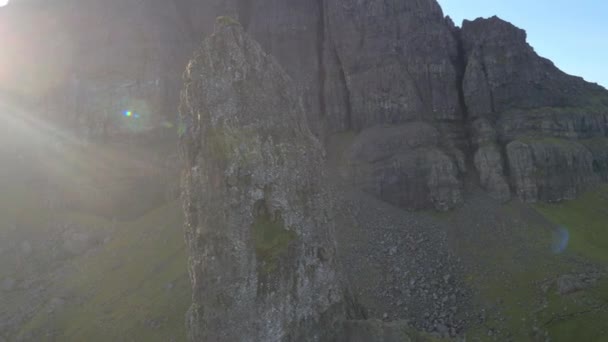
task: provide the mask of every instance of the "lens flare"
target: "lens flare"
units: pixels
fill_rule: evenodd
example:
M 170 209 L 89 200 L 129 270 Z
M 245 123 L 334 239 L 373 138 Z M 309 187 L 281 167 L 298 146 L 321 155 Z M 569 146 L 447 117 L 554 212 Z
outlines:
M 570 237 L 569 232 L 566 227 L 560 227 L 554 231 L 553 235 L 552 248 L 553 253 L 558 254 L 565 252 L 568 246 Z
M 141 117 L 140 114 L 136 113 L 132 111 L 124 111 L 123 114 L 123 116 L 130 118 L 140 119 L 139 118 Z
M 9 1 L 10 0 L 0 0 L 0 7 L 4 7 L 4 6 L 8 5 Z

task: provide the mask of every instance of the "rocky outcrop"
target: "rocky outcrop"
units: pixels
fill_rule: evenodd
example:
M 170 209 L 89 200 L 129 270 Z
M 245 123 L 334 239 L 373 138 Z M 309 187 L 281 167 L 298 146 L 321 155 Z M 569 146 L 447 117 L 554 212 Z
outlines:
M 77 136 L 89 140 L 111 139 L 117 136 L 139 134 L 174 124 L 182 73 L 190 54 L 199 38 L 188 35 L 188 23 L 182 19 L 176 5 L 171 2 L 152 0 L 144 3 L 139 1 L 90 1 L 59 0 L 49 4 L 44 0 L 15 1 L 0 11 L 3 28 L 3 40 L 10 40 L 5 45 L 13 47 L 0 58 L 0 64 L 13 66 L 12 70 L 3 71 L 0 89 L 26 98 L 30 102 L 37 105 L 44 119 Z M 23 69 L 30 71 L 24 76 Z M 29 75 L 36 75 L 35 81 Z M 130 111 L 133 115 L 125 116 Z
M 406 124 L 419 121 L 431 124 L 439 133 L 440 151 L 458 164 L 458 173 L 464 172 L 467 141 L 463 111 L 457 85 L 460 71 L 456 63 L 459 59 L 458 43 L 436 0 L 407 1 L 399 4 L 380 0 L 363 3 L 344 1 L 247 1 L 163 1 L 155 0 L 144 3 L 134 0 L 104 2 L 63 0 L 52 6 L 44 5 L 38 0 L 31 0 L 11 9 L 15 31 L 23 31 L 31 19 L 25 15 L 34 8 L 43 16 L 62 18 L 62 25 L 50 26 L 47 31 L 53 36 L 54 46 L 41 45 L 35 54 L 49 56 L 50 63 L 65 65 L 53 79 L 53 84 L 37 92 L 39 103 L 49 117 L 88 139 L 112 139 L 117 135 L 150 132 L 156 136 L 155 128 L 174 128 L 172 115 L 177 99 L 177 77 L 186 64 L 186 57 L 201 38 L 211 33 L 213 18 L 226 15 L 236 18 L 250 35 L 270 54 L 275 57 L 290 76 L 302 97 L 309 127 L 323 142 L 330 134 L 348 131 L 358 132 L 379 125 Z M 425 198 L 436 195 L 424 193 Z
M 340 1 L 327 1 L 328 37 L 334 46 L 349 94 L 351 129 L 359 130 L 381 124 L 399 124 L 415 120 L 436 121 L 457 121 L 462 119 L 462 111 L 459 105 L 456 68 L 452 62 L 458 55 L 457 44 L 451 33 L 440 7 L 435 0 L 421 0 L 398 2 L 389 2 L 382 0 L 364 2 Z
M 370 193 L 392 204 L 409 209 L 421 209 L 431 207 L 441 210 L 446 210 L 452 208 L 462 201 L 462 183 L 459 177 L 458 167 L 454 160 L 439 148 L 439 132 L 431 125 L 420 121 L 398 126 L 378 126 L 363 131 L 354 141 L 349 152 L 349 159 L 352 171 L 351 179 L 352 183 Z
M 479 174 L 479 179 L 480 183 L 488 192 L 492 197 L 500 201 L 506 201 L 510 199 L 510 188 L 504 176 L 503 159 L 498 146 L 495 144 L 489 144 L 484 146 L 480 146 L 475 153 L 474 160 L 475 166 Z
M 183 185 L 186 217 L 186 238 L 190 255 L 189 266 L 194 296 L 188 319 L 191 341 L 230 341 L 327 340 L 335 330 L 334 324 L 341 318 L 343 294 L 335 268 L 332 222 L 332 205 L 323 183 L 323 148 L 309 130 L 296 88 L 277 62 L 246 34 L 237 22 L 227 17 L 220 17 L 216 32 L 206 40 L 189 65 L 185 75 L 186 84 L 182 96 L 181 117 L 186 126 L 181 145 L 186 168 Z
M 463 86 L 463 90 L 470 118 L 484 117 L 492 113 L 498 114 L 511 109 L 530 109 L 546 107 L 580 107 L 593 104 L 593 95 L 606 97 L 605 90 L 599 86 L 585 82 L 582 78 L 567 75 L 554 66 L 552 62 L 537 55 L 527 42 L 525 31 L 516 27 L 511 24 L 496 17 L 486 19 L 478 19 L 474 21 L 465 21 L 462 26 L 461 37 L 467 63 Z
M 539 200 L 546 201 L 557 201 L 573 199 L 588 185 L 598 181 L 598 177 L 593 171 L 593 155 L 585 146 L 573 141 L 546 138 L 535 140 L 516 140 L 507 145 L 507 154 L 509 161 L 511 174 L 517 194 L 524 200 L 532 202 Z
M 445 17 L 436 0 L 410 0 L 397 3 L 384 0 L 357 2 L 337 0 L 321 1 L 228 0 L 141 1 L 133 0 L 90 1 L 59 0 L 51 6 L 38 0 L 28 0 L 9 6 L 1 14 L 8 32 L 4 37 L 19 37 L 15 41 L 31 41 L 34 34 L 28 27 L 41 27 L 50 38 L 41 40 L 31 48 L 17 46 L 13 52 L 2 56 L 3 62 L 34 68 L 32 73 L 41 76 L 35 83 L 20 74 L 7 72 L 5 90 L 35 99 L 51 121 L 58 122 L 88 139 L 112 139 L 117 135 L 129 135 L 150 132 L 155 136 L 158 129 L 176 130 L 172 116 L 178 100 L 179 76 L 191 51 L 203 37 L 212 33 L 213 19 L 224 14 L 236 18 L 244 28 L 289 74 L 302 97 L 309 128 L 324 143 L 332 135 L 350 131 L 365 140 L 365 131 L 380 126 L 399 126 L 422 122 L 432 126 L 438 134 L 437 142 L 423 147 L 447 164 L 457 164 L 457 172 L 448 171 L 461 182 L 474 169 L 481 185 L 503 202 L 519 191 L 511 175 L 506 146 L 517 139 L 552 137 L 569 140 L 590 140 L 607 136 L 608 96 L 603 88 L 562 72 L 548 60 L 538 56 L 527 43 L 524 31 L 496 17 L 464 22 L 460 29 Z M 377 176 L 405 177 L 412 172 L 359 173 L 357 184 L 377 189 L 386 187 L 387 181 Z M 390 200 L 406 207 L 433 206 L 431 187 L 416 189 L 416 196 L 424 199 L 414 205 L 408 200 Z M 605 160 L 600 149 L 594 149 L 595 167 L 601 169 Z M 45 64 L 28 56 L 46 55 Z M 459 201 L 445 201 L 444 208 L 453 208 Z M 419 168 L 426 171 L 430 162 L 424 161 Z M 389 183 L 408 183 L 403 179 Z M 378 170 L 388 167 L 375 165 Z
M 509 182 L 519 197 L 526 201 L 557 201 L 573 198 L 579 193 L 605 176 L 605 154 L 601 152 L 608 122 L 608 92 L 598 85 L 587 83 L 583 79 L 565 74 L 553 65 L 550 61 L 538 56 L 526 41 L 526 32 L 498 18 L 494 17 L 489 19 L 478 19 L 471 22 L 465 21 L 459 34 L 467 62 L 463 80 L 462 89 L 471 128 L 472 145 L 476 148 L 475 161 L 481 184 L 498 198 L 507 199 L 506 174 L 509 173 Z
M 41 115 L 30 120 L 71 144 L 75 135 L 90 141 L 116 144 L 110 149 L 87 149 L 80 175 L 96 175 L 92 181 L 79 182 L 62 169 L 44 173 L 53 185 L 58 173 L 79 191 L 70 197 L 49 186 L 49 199 L 69 198 L 81 207 L 107 208 L 113 216 L 124 203 L 141 202 L 121 193 L 151 201 L 141 210 L 129 206 L 130 215 L 157 205 L 175 189 L 155 185 L 173 180 L 177 162 L 166 157 L 171 135 L 179 131 L 185 168 L 184 197 L 194 299 L 188 318 L 192 340 L 324 340 L 341 326 L 346 337 L 372 339 L 380 335 L 401 338 L 400 326 L 360 320 L 342 322 L 342 291 L 335 268 L 332 227 L 332 204 L 323 180 L 323 145 L 339 134 L 351 136 L 339 158 L 349 185 L 400 208 L 449 210 L 464 202 L 464 178 L 474 173 L 481 184 L 496 200 L 507 201 L 514 195 L 527 202 L 572 199 L 595 182 L 608 181 L 608 92 L 600 87 L 561 72 L 551 62 L 538 56 L 526 42 L 525 32 L 498 18 L 465 21 L 461 29 L 445 17 L 436 0 L 303 1 L 299 0 L 148 0 L 54 0 L 23 0 L 1 11 L 0 46 L 12 46 L 0 55 L 1 72 L 1 99 L 16 108 L 14 98 L 28 99 L 27 111 Z M 177 127 L 174 118 L 181 75 L 191 52 L 205 36 L 210 36 L 187 69 L 181 121 Z M 64 250 L 77 256 L 96 242 L 91 236 L 70 236 Z M 386 284 L 401 290 L 406 280 L 397 277 Z M 59 146 L 57 155 L 75 156 L 74 150 Z M 432 329 L 439 333 L 450 324 L 437 322 Z M 428 271 L 427 263 L 419 262 L 420 274 Z M 221 29 L 211 36 L 218 15 Z M 418 249 L 424 241 L 416 239 L 410 244 Z M 388 228 L 377 219 L 379 232 Z M 142 138 L 135 149 L 133 135 Z M 397 250 L 390 247 L 387 254 L 394 256 Z

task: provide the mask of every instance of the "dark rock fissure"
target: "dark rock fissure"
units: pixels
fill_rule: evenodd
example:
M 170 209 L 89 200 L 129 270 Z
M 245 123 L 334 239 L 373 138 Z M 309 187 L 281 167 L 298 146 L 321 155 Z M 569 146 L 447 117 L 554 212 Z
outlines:
M 346 130 L 354 129 L 352 119 L 352 113 L 351 94 L 349 89 L 343 64 L 337 51 L 335 51 L 336 60 L 338 64 L 339 80 L 341 85 L 344 91 L 343 100 L 345 108 L 346 113 L 345 114 L 345 126 Z
M 327 71 L 332 67 L 336 68 L 338 78 L 337 83 L 342 91 L 342 97 L 343 107 L 345 111 L 344 116 L 343 130 L 353 130 L 351 94 L 348 84 L 346 74 L 342 60 L 335 44 L 329 32 L 327 12 L 327 5 L 325 0 L 317 0 L 317 4 L 320 17 L 318 21 L 317 34 L 317 47 L 319 70 L 319 99 L 321 114 L 322 118 L 328 116 L 327 109 L 326 89 L 328 80 L 327 75 Z M 334 60 L 330 61 L 336 65 L 328 65 L 326 59 L 330 57 Z
M 249 26 L 251 18 L 252 12 L 252 2 L 249 0 L 238 0 L 237 3 L 238 20 L 245 30 L 247 30 Z
M 432 113 L 432 104 L 425 101 L 425 98 L 416 78 L 414 76 L 410 69 L 408 64 L 404 65 L 408 78 L 412 80 L 417 95 L 421 103 L 425 104 L 427 113 L 424 114 L 428 114 Z
M 481 66 L 489 93 L 490 99 L 491 111 L 492 113 L 496 113 L 495 99 L 494 95 L 494 91 L 490 83 L 489 75 L 485 59 L 484 47 L 480 45 L 481 57 Z
M 325 19 L 325 9 L 324 0 L 317 0 L 317 4 L 319 13 L 319 17 L 317 23 L 317 61 L 319 70 L 318 71 L 318 79 L 319 85 L 318 96 L 320 115 L 322 119 L 326 119 L 327 113 L 325 95 L 325 90 L 327 78 L 326 74 L 325 55 L 326 36 Z
M 464 79 L 468 62 L 464 45 L 461 35 L 461 28 L 456 27 L 452 30 L 452 34 L 457 44 L 457 56 L 452 62 L 456 70 L 456 84 L 460 108 L 462 112 L 462 122 L 468 139 L 465 153 L 467 165 L 467 170 L 475 171 L 473 159 L 473 154 L 474 144 L 472 140 L 472 132 L 470 119 L 464 93 Z

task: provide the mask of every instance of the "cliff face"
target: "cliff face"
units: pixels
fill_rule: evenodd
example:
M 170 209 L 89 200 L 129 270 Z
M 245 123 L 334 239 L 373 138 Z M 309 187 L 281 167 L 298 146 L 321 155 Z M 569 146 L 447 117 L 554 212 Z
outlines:
M 418 147 L 432 152 L 421 159 L 413 157 L 417 152 L 402 145 L 382 160 L 360 160 L 357 151 L 352 151 L 352 183 L 387 201 L 406 208 L 434 207 L 440 209 L 452 208 L 461 202 L 463 175 L 476 169 L 482 185 L 498 199 L 505 200 L 511 197 L 511 189 L 522 198 L 552 200 L 573 197 L 562 192 L 577 193 L 574 187 L 552 194 L 525 195 L 520 182 L 539 183 L 530 173 L 542 174 L 547 167 L 540 164 L 530 165 L 527 172 L 509 161 L 506 145 L 515 140 L 526 139 L 531 153 L 536 153 L 533 140 L 542 137 L 579 140 L 605 136 L 606 95 L 603 89 L 562 73 L 549 61 L 537 56 L 525 40 L 525 32 L 497 18 L 465 22 L 462 29 L 455 28 L 434 0 L 407 1 L 399 4 L 378 0 L 362 3 L 334 1 L 237 1 L 153 1 L 79 2 L 64 0 L 53 6 L 31 0 L 15 6 L 5 27 L 28 37 L 27 23 L 50 17 L 61 18 L 61 22 L 41 20 L 52 42 L 38 44 L 35 55 L 48 55 L 49 64 L 37 68 L 60 70 L 48 77 L 36 94 L 40 105 L 50 116 L 72 127 L 82 136 L 97 138 L 173 125 L 172 118 L 178 97 L 179 75 L 186 63 L 188 55 L 201 38 L 211 33 L 214 17 L 228 14 L 240 21 L 246 31 L 286 69 L 302 95 L 309 127 L 322 140 L 334 133 L 352 131 L 364 133 L 360 139 L 375 135 L 375 144 L 388 145 L 391 132 L 381 133 L 382 127 L 398 125 L 411 130 L 423 123 L 434 128 L 438 138 Z M 606 175 L 604 157 L 594 141 L 581 143 L 592 153 L 596 171 L 573 182 L 578 187 Z M 3 87 L 16 93 L 29 83 L 22 80 Z M 138 114 L 138 120 L 123 117 L 126 110 Z M 573 174 L 586 171 L 574 166 L 563 172 Z M 421 160 L 418 167 L 404 160 Z M 358 172 L 363 164 L 368 172 Z
M 601 87 L 578 78 L 564 74 L 549 61 L 538 56 L 526 42 L 526 32 L 495 17 L 486 20 L 480 19 L 464 23 L 461 34 L 467 61 L 462 87 L 472 129 L 470 138 L 475 149 L 475 162 L 481 177 L 481 184 L 499 198 L 509 198 L 508 182 L 519 197 L 526 201 L 557 201 L 573 198 L 590 185 L 605 177 L 606 157 L 601 148 L 606 145 L 606 134 L 608 119 L 608 93 Z
M 189 319 L 192 340 L 228 340 L 251 336 L 253 340 L 323 339 L 327 328 L 344 319 L 340 286 L 336 281 L 331 229 L 334 215 L 322 208 L 332 208 L 321 183 L 322 151 L 312 134 L 329 144 L 330 137 L 349 132 L 341 157 L 343 181 L 399 208 L 448 210 L 463 203 L 465 177 L 472 174 L 495 199 L 506 202 L 514 194 L 525 201 L 556 201 L 572 198 L 592 184 L 606 178 L 606 129 L 608 106 L 606 90 L 561 72 L 552 63 L 538 56 L 525 41 L 525 32 L 497 18 L 481 19 L 455 27 L 434 1 L 408 1 L 398 4 L 379 0 L 357 3 L 337 1 L 302 2 L 297 1 L 227 2 L 222 6 L 202 2 L 208 13 L 231 15 L 219 19 L 222 28 L 207 39 L 188 67 L 182 102 L 182 119 L 185 131 L 181 144 L 186 162 L 184 186 L 191 274 L 195 296 Z M 374 322 L 344 321 L 337 335 L 347 336 L 363 326 L 373 335 L 390 335 L 393 327 L 380 324 L 375 331 L 367 326 Z M 446 335 L 443 323 L 432 328 Z M 244 322 L 237 328 L 226 323 L 235 321 Z M 194 28 L 206 34 L 208 28 Z
M 434 207 L 440 209 L 452 208 L 462 200 L 462 175 L 466 170 L 465 154 L 468 145 L 463 108 L 459 94 L 459 49 L 452 27 L 435 1 L 410 1 L 398 4 L 381 1 L 358 3 L 335 1 L 270 1 L 256 2 L 240 1 L 232 6 L 227 5 L 224 10 L 238 19 L 252 36 L 285 67 L 303 95 L 308 120 L 314 133 L 323 140 L 332 134 L 347 131 L 362 132 L 372 129 L 370 133 L 362 135 L 361 139 L 375 135 L 375 146 L 391 145 L 391 125 L 399 125 L 410 131 L 421 125 L 431 126 L 436 138 L 413 148 L 401 144 L 390 151 L 374 151 L 378 154 L 389 154 L 384 158 L 360 159 L 358 151 L 352 151 L 353 172 L 349 181 L 389 202 L 408 208 Z M 210 12 L 218 8 L 209 6 Z
M 188 67 L 185 75 L 186 85 L 182 95 L 181 119 L 187 124 L 181 143 L 186 166 L 184 189 L 186 220 L 186 234 L 190 255 L 189 267 L 194 293 L 193 304 L 187 317 L 192 341 L 221 341 L 328 340 L 335 329 L 334 325 L 343 314 L 342 291 L 336 275 L 332 204 L 324 185 L 323 148 L 307 126 L 301 101 L 290 79 L 272 57 L 266 55 L 258 44 L 252 41 L 232 18 L 219 18 L 217 31 L 206 40 Z
M 21 0 L 0 12 L 1 46 L 11 46 L 10 52 L 0 55 L 1 99 L 27 98 L 44 119 L 90 140 L 152 133 L 143 145 L 154 145 L 159 129 L 177 130 L 174 118 L 182 81 L 180 77 L 194 48 L 208 37 L 188 67 L 179 128 L 185 170 L 184 191 L 194 302 L 189 317 L 191 339 L 228 340 L 250 336 L 253 341 L 279 335 L 283 339 L 319 339 L 341 315 L 342 288 L 337 282 L 333 247 L 331 202 L 323 182 L 323 143 L 329 148 L 333 137 L 347 135 L 340 157 L 343 181 L 399 208 L 448 210 L 463 204 L 466 178 L 471 175 L 494 197 L 503 202 L 515 196 L 529 202 L 570 199 L 597 182 L 608 181 L 608 93 L 603 88 L 565 74 L 527 45 L 525 32 L 498 18 L 467 21 L 458 29 L 434 0 L 387 1 L 309 0 L 205 0 L 199 1 L 77 0 Z M 213 35 L 215 17 L 223 16 L 221 29 Z M 387 327 L 372 327 L 380 333 Z M 243 322 L 236 328 L 229 322 Z
M 188 57 L 195 46 L 177 7 L 170 2 L 158 1 L 90 1 L 59 0 L 52 3 L 36 0 L 25 0 L 12 3 L 0 12 L 3 46 L 11 47 L 0 59 L 1 90 L 12 95 L 25 98 L 39 110 L 46 119 L 80 137 L 90 140 L 109 139 L 119 135 L 147 132 L 174 123 L 182 74 Z M 137 114 L 137 118 L 124 116 L 126 112 Z
M 551 62 L 536 55 L 525 39 L 525 32 L 497 18 L 474 20 L 457 29 L 434 0 L 414 0 L 397 3 L 381 0 L 362 2 L 277 0 L 185 1 L 84 1 L 62 0 L 51 5 L 35 0 L 27 0 L 3 9 L 3 29 L 24 40 L 47 37 L 27 48 L 13 42 L 18 52 L 4 55 L 2 59 L 31 66 L 38 77 L 35 88 L 29 77 L 3 69 L 3 91 L 34 98 L 49 118 L 73 129 L 81 136 L 95 138 L 151 131 L 160 127 L 173 127 L 181 73 L 191 52 L 202 38 L 211 33 L 215 16 L 233 16 L 270 55 L 274 56 L 293 80 L 303 100 L 306 117 L 313 133 L 325 142 L 333 133 L 356 132 L 358 142 L 349 151 L 350 183 L 403 208 L 453 208 L 462 202 L 462 184 L 466 174 L 477 173 L 481 184 L 496 198 L 507 201 L 513 193 L 524 199 L 554 201 L 572 197 L 588 184 L 608 177 L 608 162 L 602 148 L 606 131 L 607 96 L 605 89 L 559 71 Z M 431 138 L 413 146 L 395 141 L 395 125 L 404 132 L 411 132 L 422 126 L 430 129 Z M 556 139 L 567 140 L 589 155 L 583 162 L 573 160 Z M 552 145 L 549 160 L 540 161 L 543 149 L 539 143 Z M 32 22 L 46 32 L 42 36 L 30 29 Z M 567 161 L 563 168 L 555 168 L 557 160 Z M 369 159 L 370 145 L 379 147 Z M 368 145 L 365 158 L 358 146 Z M 559 182 L 566 179 L 571 185 L 564 188 Z M 137 114 L 137 119 L 123 115 L 129 112 Z M 45 55 L 45 61 L 34 58 Z

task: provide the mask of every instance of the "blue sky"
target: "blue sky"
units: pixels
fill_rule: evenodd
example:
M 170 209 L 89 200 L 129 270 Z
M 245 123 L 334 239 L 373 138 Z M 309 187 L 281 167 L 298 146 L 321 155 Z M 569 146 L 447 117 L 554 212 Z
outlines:
M 442 7 L 445 15 L 449 15 L 457 25 L 461 26 L 462 20 L 496 15 L 527 31 L 528 41 L 534 48 L 538 54 L 551 60 L 561 69 L 567 73 L 584 77 L 587 81 L 596 82 L 608 88 L 608 1 L 603 0 L 443 0 L 438 0 Z

